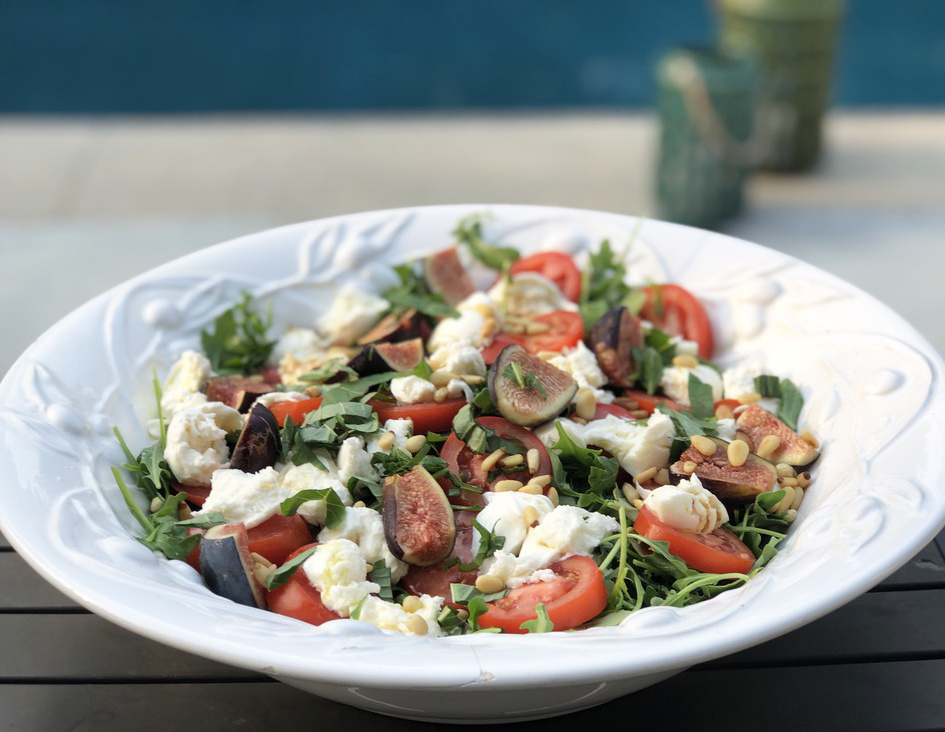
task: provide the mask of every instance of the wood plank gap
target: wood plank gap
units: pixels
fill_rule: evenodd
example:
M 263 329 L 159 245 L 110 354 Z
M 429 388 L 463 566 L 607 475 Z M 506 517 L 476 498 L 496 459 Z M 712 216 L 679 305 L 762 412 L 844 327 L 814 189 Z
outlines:
M 708 662 L 692 668 L 691 671 L 739 670 L 791 668 L 889 663 L 923 661 L 936 661 L 945 660 L 945 652 L 937 651 L 911 651 L 900 653 L 886 653 L 874 656 L 868 655 L 852 657 L 836 658 L 792 658 L 784 661 L 772 660 L 753 662 L 728 661 L 724 659 Z
M 15 615 L 90 615 L 94 613 L 81 606 L 64 606 L 62 607 L 32 607 L 0 608 L 0 615 L 6 616 Z
M 98 685 L 133 686 L 152 684 L 168 685 L 215 684 L 255 684 L 262 683 L 281 684 L 277 680 L 261 674 L 242 677 L 230 677 L 210 678 L 198 676 L 189 677 L 183 676 L 170 678 L 166 677 L 98 677 L 87 679 L 80 678 L 32 677 L 27 678 L 19 677 L 0 677 L 0 685 L 7 686 L 33 686 L 37 685 L 52 686 L 70 686 L 94 684 Z

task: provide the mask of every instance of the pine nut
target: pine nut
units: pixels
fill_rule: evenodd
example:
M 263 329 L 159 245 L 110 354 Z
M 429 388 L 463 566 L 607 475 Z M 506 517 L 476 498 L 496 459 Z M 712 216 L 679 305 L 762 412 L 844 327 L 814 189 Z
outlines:
M 740 467 L 744 465 L 747 460 L 749 449 L 747 443 L 739 438 L 729 443 L 727 450 L 727 455 L 729 463 L 734 467 Z
M 403 611 L 410 613 L 415 613 L 422 609 L 423 603 L 418 596 L 411 595 L 407 595 L 402 602 Z
M 730 419 L 734 417 L 734 414 L 731 407 L 726 404 L 720 404 L 715 410 L 715 414 L 716 418 L 721 419 Z
M 804 497 L 805 493 L 803 488 L 797 487 L 795 490 L 794 499 L 791 504 L 790 508 L 794 510 L 798 510 Z
M 696 463 L 692 461 L 685 461 L 682 466 L 682 470 L 687 473 L 690 474 L 694 473 L 697 468 Z
M 785 463 L 779 463 L 775 466 L 779 477 L 786 477 L 795 478 L 795 472 L 793 466 L 789 465 Z
M 405 624 L 409 633 L 417 635 L 426 635 L 428 631 L 428 625 L 425 619 L 421 615 L 412 614 L 407 620 Z
M 458 378 L 457 375 L 445 370 L 439 370 L 431 374 L 430 381 L 437 387 L 444 387 L 452 380 Z
M 462 620 L 468 619 L 469 615 L 468 611 L 464 608 L 460 608 L 456 610 L 456 617 Z
M 423 433 L 410 437 L 404 444 L 405 449 L 412 454 L 414 454 L 422 448 L 426 441 L 426 437 Z
M 272 562 L 263 556 L 255 552 L 251 552 L 251 556 L 253 560 L 254 564 L 261 564 L 266 567 L 274 566 L 273 562 Z
M 661 468 L 657 473 L 655 478 L 655 482 L 659 485 L 666 485 L 670 483 L 669 472 L 667 468 Z
M 179 520 L 188 520 L 193 518 L 193 514 L 188 504 L 181 502 L 178 507 L 178 516 Z
M 505 448 L 500 448 L 495 451 L 484 458 L 480 467 L 485 474 L 494 469 L 499 460 L 505 455 Z
M 155 513 L 161 509 L 164 504 L 164 500 L 159 496 L 155 496 L 152 500 L 150 504 L 150 509 L 151 513 Z
M 587 424 L 587 420 L 586 420 L 576 415 L 572 417 L 571 421 L 582 426 Z
M 613 404 L 620 406 L 630 411 L 635 410 L 639 408 L 639 404 L 637 400 L 627 397 L 618 397 L 613 400 Z
M 524 485 L 521 481 L 509 479 L 505 480 L 501 480 L 496 483 L 493 489 L 496 492 L 507 492 L 520 490 Z
M 781 489 L 784 490 L 785 494 L 781 501 L 772 509 L 772 513 L 782 513 L 788 510 L 791 506 L 794 500 L 794 489 L 790 486 L 786 486 Z
M 739 403 L 745 405 L 752 404 L 758 402 L 762 398 L 760 394 L 756 392 L 749 392 L 738 397 Z
M 544 334 L 549 331 L 551 326 L 548 323 L 532 321 L 526 325 L 526 333 L 530 335 Z
M 794 522 L 797 517 L 797 511 L 794 509 L 788 509 L 785 513 L 784 518 L 789 524 Z
M 815 448 L 819 447 L 819 442 L 815 436 L 807 429 L 805 428 L 800 435 L 803 440 Z
M 559 506 L 559 494 L 554 486 L 548 488 L 546 495 L 549 500 L 551 501 L 554 506 Z
M 560 353 L 552 351 L 542 351 L 537 354 L 537 357 L 544 361 L 549 361 L 561 355 Z
M 396 437 L 395 433 L 391 431 L 388 431 L 378 439 L 378 448 L 382 451 L 389 451 L 394 445 Z
M 529 483 L 537 485 L 541 487 L 548 486 L 552 480 L 552 476 L 549 474 L 545 474 L 543 475 L 535 476 L 530 479 Z
M 526 460 L 529 473 L 533 474 L 537 472 L 540 464 L 540 456 L 538 450 L 535 448 L 530 448 L 526 454 Z
M 811 477 L 809 472 L 806 471 L 796 475 L 799 487 L 805 488 L 808 487 L 811 481 Z
M 448 395 L 448 391 L 446 387 L 441 387 L 436 390 L 434 394 L 434 401 L 437 403 L 441 403 L 446 399 Z
M 306 387 L 302 392 L 307 396 L 311 398 L 317 397 L 321 395 L 320 387 L 316 385 Z
M 515 455 L 510 455 L 500 460 L 500 462 L 503 467 L 510 468 L 518 466 L 524 463 L 525 457 L 521 454 L 513 454 Z
M 783 486 L 797 486 L 798 482 L 796 478 L 792 477 L 784 477 L 779 479 L 780 484 Z
M 644 503 L 643 499 L 638 498 L 633 501 L 632 502 L 633 507 L 639 509 L 643 507 Z
M 690 439 L 692 447 L 694 448 L 703 455 L 708 457 L 715 454 L 717 447 L 716 443 L 709 438 L 703 435 L 693 435 Z
M 351 506 L 354 508 L 363 508 L 367 505 L 362 501 L 357 501 Z
M 517 490 L 521 492 L 532 495 L 539 495 L 543 493 L 543 487 L 533 482 L 529 482 Z
M 481 384 L 485 381 L 485 377 L 477 374 L 464 374 L 460 377 L 464 382 L 472 386 Z
M 273 566 L 268 567 L 261 564 L 254 564 L 252 571 L 254 577 L 258 583 L 264 587 L 270 574 L 275 571 L 275 567 Z
M 634 477 L 637 483 L 640 484 L 644 483 L 654 478 L 658 472 L 658 468 L 654 466 L 646 469 L 642 471 Z
M 587 421 L 592 420 L 596 411 L 596 401 L 594 393 L 590 389 L 583 388 L 578 390 L 576 401 L 576 414 L 581 418 Z
M 777 451 L 781 443 L 780 438 L 775 435 L 768 435 L 763 438 L 756 451 L 756 454 L 760 457 L 767 460 Z
M 621 488 L 623 494 L 625 498 L 631 505 L 633 501 L 639 499 L 639 495 L 636 489 L 632 484 L 628 483 L 624 483 Z
M 528 505 L 522 510 L 521 517 L 524 523 L 529 526 L 532 526 L 539 521 L 539 515 L 537 510 L 534 506 Z
M 478 576 L 475 582 L 475 588 L 484 594 L 491 594 L 501 592 L 505 587 L 504 581 L 498 577 L 486 574 Z
M 692 370 L 697 368 L 698 362 L 696 358 L 688 354 L 676 355 L 672 360 L 673 365 L 680 368 L 683 368 Z

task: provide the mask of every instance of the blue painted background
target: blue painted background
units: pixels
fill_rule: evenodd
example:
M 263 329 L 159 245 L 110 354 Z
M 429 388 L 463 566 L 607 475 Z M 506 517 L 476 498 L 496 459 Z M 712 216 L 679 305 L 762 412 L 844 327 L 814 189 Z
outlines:
M 647 107 L 654 97 L 653 68 L 661 53 L 678 44 L 713 41 L 715 26 L 710 4 L 701 0 L 406 0 L 385 2 L 366 0 L 163 0 L 158 3 L 133 0 L 0 0 L 0 112 L 55 113 L 126 113 L 285 110 L 385 110 L 494 108 Z M 945 0 L 850 0 L 838 57 L 835 99 L 840 106 L 922 105 L 945 104 Z

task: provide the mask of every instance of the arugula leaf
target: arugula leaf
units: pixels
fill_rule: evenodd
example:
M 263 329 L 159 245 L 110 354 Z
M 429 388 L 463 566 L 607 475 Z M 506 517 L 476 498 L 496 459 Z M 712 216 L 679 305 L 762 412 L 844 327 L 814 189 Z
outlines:
M 519 627 L 526 630 L 530 633 L 542 633 L 554 631 L 554 625 L 548 615 L 544 602 L 538 602 L 535 606 L 537 617 L 531 620 L 523 622 Z
M 256 372 L 263 368 L 276 342 L 265 339 L 272 322 L 271 311 L 263 318 L 252 309 L 253 300 L 249 292 L 243 290 L 241 302 L 219 316 L 214 322 L 212 331 L 201 330 L 200 336 L 202 349 L 209 360 L 213 371 L 219 375 L 247 374 Z
M 786 424 L 792 431 L 797 431 L 798 423 L 798 419 L 803 406 L 804 401 L 803 397 L 798 388 L 793 382 L 788 379 L 783 379 L 780 384 L 781 399 L 776 417 Z
M 326 528 L 332 529 L 336 528 L 343 522 L 345 515 L 345 506 L 334 490 L 330 488 L 322 489 L 305 489 L 280 502 L 280 510 L 283 516 L 294 516 L 301 506 L 309 500 L 324 500 L 326 504 Z
M 706 420 L 714 418 L 714 401 L 711 387 L 700 380 L 693 371 L 690 371 L 688 377 L 688 396 L 693 417 L 698 420 Z
M 614 487 L 619 466 L 617 459 L 602 456 L 602 450 L 579 447 L 567 434 L 560 422 L 556 422 L 558 440 L 551 450 L 559 460 L 568 485 L 575 491 L 574 485 L 585 487 L 580 493 L 592 493 L 600 495 Z
M 491 269 L 501 271 L 506 269 L 521 256 L 516 248 L 488 244 L 483 238 L 482 233 L 483 216 L 474 214 L 460 221 L 453 233 L 457 240 L 467 246 L 472 256 L 485 266 Z
M 301 432 L 290 416 L 287 416 L 281 433 L 282 453 L 286 463 L 290 461 L 295 465 L 301 465 L 305 463 L 312 463 L 320 470 L 327 472 L 327 468 L 314 451 L 302 438 Z
M 585 329 L 589 330 L 608 310 L 622 304 L 635 313 L 639 312 L 645 301 L 645 293 L 638 291 L 626 284 L 626 271 L 625 267 L 626 251 L 618 258 L 612 249 L 609 240 L 604 239 L 596 253 L 590 253 L 589 264 L 583 272 L 581 296 L 579 302 L 579 311 L 584 321 Z M 629 247 L 636 235 L 635 230 L 627 246 Z
M 435 478 L 448 470 L 448 465 L 445 460 L 430 453 L 432 449 L 430 443 L 425 443 L 417 452 L 412 455 L 398 448 L 393 448 L 390 453 L 376 452 L 371 456 L 371 463 L 382 476 L 403 475 L 418 466 L 422 467 Z
M 266 589 L 270 591 L 282 586 L 289 580 L 294 573 L 316 550 L 318 546 L 312 546 L 285 563 L 273 572 L 269 574 L 266 580 Z
M 476 556 L 469 563 L 462 563 L 457 561 L 458 569 L 462 572 L 469 572 L 477 570 L 485 560 L 493 556 L 496 551 L 504 547 L 505 541 L 505 537 L 489 530 L 482 526 L 477 520 L 473 519 L 472 524 L 476 531 L 479 533 L 480 541 Z
M 391 314 L 403 314 L 408 310 L 413 309 L 430 318 L 455 318 L 460 315 L 454 307 L 447 303 L 441 295 L 431 291 L 424 278 L 417 272 L 415 262 L 396 266 L 393 268 L 399 279 L 400 283 L 385 290 L 381 296 L 391 304 Z

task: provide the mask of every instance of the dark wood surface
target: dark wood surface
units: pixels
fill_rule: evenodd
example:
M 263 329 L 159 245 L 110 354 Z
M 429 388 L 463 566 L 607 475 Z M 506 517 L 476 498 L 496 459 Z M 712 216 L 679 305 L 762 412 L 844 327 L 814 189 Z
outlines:
M 824 618 L 760 646 L 694 668 L 656 686 L 587 711 L 550 720 L 493 726 L 489 728 L 543 729 L 608 728 L 620 723 L 622 729 L 759 731 L 836 730 L 892 732 L 945 729 L 945 564 L 942 534 L 909 563 L 874 590 Z M 370 729 L 374 732 L 440 727 L 378 716 L 300 692 L 261 676 L 177 651 L 137 636 L 85 611 L 42 580 L 0 537 L 0 730 L 17 732 L 197 730 Z

